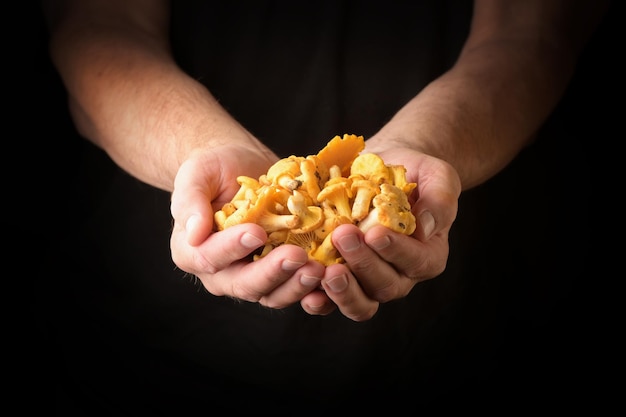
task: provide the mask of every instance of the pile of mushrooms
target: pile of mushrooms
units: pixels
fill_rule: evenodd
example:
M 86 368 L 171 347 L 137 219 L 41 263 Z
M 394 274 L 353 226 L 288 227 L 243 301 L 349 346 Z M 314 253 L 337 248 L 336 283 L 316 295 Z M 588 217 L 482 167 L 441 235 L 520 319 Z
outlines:
M 257 223 L 268 233 L 268 240 L 260 252 L 254 255 L 255 260 L 267 255 L 271 250 L 283 244 L 293 244 L 304 248 L 311 258 L 327 266 L 336 263 L 342 263 L 343 259 L 333 245 L 331 239 L 332 231 L 340 224 L 351 223 L 356 225 L 364 232 L 375 225 L 382 225 L 400 233 L 411 235 L 416 228 L 416 221 L 407 198 L 418 184 L 407 182 L 405 167 L 400 165 L 386 165 L 380 156 L 372 153 L 361 153 L 365 146 L 363 137 L 345 134 L 341 137 L 336 135 L 318 154 L 305 157 L 291 156 L 278 160 L 259 180 L 245 176 L 238 176 L 237 181 L 240 187 L 232 200 L 215 213 L 215 224 L 218 231 L 240 223 Z

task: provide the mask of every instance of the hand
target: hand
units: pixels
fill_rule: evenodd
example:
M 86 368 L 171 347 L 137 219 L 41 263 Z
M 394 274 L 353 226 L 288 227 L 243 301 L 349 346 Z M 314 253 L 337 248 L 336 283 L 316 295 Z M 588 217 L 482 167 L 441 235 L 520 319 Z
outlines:
M 305 296 L 301 302 L 303 309 L 311 314 L 327 313 L 330 308 L 329 301 L 333 302 L 346 317 L 356 321 L 368 320 L 377 312 L 380 304 L 406 296 L 417 283 L 438 276 L 445 268 L 449 252 L 448 233 L 456 217 L 461 189 L 460 179 L 454 168 L 442 160 L 408 149 L 393 149 L 377 152 L 387 164 L 403 164 L 407 169 L 407 179 L 418 184 L 410 198 L 413 213 L 417 220 L 416 231 L 410 236 L 397 233 L 383 226 L 374 227 L 363 234 L 355 225 L 341 225 L 333 231 L 333 243 L 347 263 L 332 265 L 326 268 L 322 284 L 327 300 L 318 292 L 313 292 Z
M 318 287 L 324 274 L 324 265 L 309 260 L 305 250 L 293 245 L 283 245 L 258 261 L 252 261 L 251 254 L 265 243 L 268 235 L 259 225 L 249 223 L 233 226 L 219 232 L 213 230 L 213 213 L 230 201 L 240 187 L 235 178 L 241 174 L 257 178 L 269 168 L 277 159 L 271 152 L 255 151 L 253 147 L 230 147 L 196 152 L 182 164 L 176 177 L 172 197 L 171 210 L 174 221 L 170 244 L 174 262 L 181 269 L 196 276 L 210 293 L 219 296 L 228 296 L 274 308 L 282 308 L 301 300 L 303 296 Z

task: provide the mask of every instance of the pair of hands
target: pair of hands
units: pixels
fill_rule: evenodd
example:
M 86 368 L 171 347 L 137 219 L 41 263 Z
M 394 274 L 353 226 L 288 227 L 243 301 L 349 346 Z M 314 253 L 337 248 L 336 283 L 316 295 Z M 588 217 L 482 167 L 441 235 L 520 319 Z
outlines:
M 297 302 L 308 314 L 326 316 L 338 308 L 344 316 L 356 321 L 364 321 L 373 317 L 382 303 L 406 296 L 418 282 L 436 277 L 445 269 L 449 251 L 448 234 L 457 213 L 461 184 L 456 171 L 444 161 L 407 148 L 375 149 L 387 164 L 401 164 L 407 168 L 407 180 L 418 184 L 410 199 L 413 213 L 417 219 L 417 228 L 412 236 L 396 233 L 383 226 L 374 227 L 364 234 L 354 225 L 341 225 L 332 232 L 333 243 L 347 263 L 325 266 L 309 259 L 305 250 L 294 245 L 282 245 L 257 261 L 252 261 L 251 254 L 265 243 L 267 236 L 264 230 L 256 224 L 240 224 L 215 233 L 213 226 L 213 214 L 232 198 L 239 188 L 236 177 L 243 174 L 257 179 L 278 159 L 272 152 L 248 147 L 226 146 L 195 152 L 181 165 L 175 180 L 171 204 L 174 225 L 171 237 L 172 259 L 180 269 L 196 276 L 210 293 L 258 303 L 271 308 L 281 309 Z M 367 141 L 365 152 L 374 152 Z

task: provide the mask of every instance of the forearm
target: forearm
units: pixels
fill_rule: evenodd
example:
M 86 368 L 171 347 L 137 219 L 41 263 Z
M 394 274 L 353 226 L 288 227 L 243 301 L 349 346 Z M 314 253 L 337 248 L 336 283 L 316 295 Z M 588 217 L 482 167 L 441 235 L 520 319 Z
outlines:
M 68 91 L 72 115 L 79 133 L 106 151 L 118 165 L 142 181 L 168 191 L 172 191 L 174 178 L 180 164 L 195 148 L 212 147 L 240 142 L 257 146 L 256 141 L 239 124 L 235 122 L 203 86 L 183 73 L 175 64 L 168 49 L 166 24 L 163 18 L 155 17 L 147 25 L 140 20 L 141 13 L 124 12 L 122 17 L 108 18 L 106 5 L 96 13 L 70 15 L 52 25 L 51 55 Z
M 370 147 L 388 146 L 394 144 L 419 150 L 447 161 L 458 171 L 464 189 L 471 188 L 489 179 L 509 163 L 533 138 L 559 101 L 572 76 L 578 54 L 584 45 L 587 34 L 591 32 L 601 14 L 579 18 L 578 23 L 564 20 L 557 7 L 547 13 L 547 17 L 529 16 L 534 10 L 501 10 L 495 13 L 515 13 L 516 18 L 511 19 L 506 16 L 493 16 L 496 6 L 481 4 L 476 12 L 480 15 L 474 20 L 472 32 L 459 58 L 453 68 L 429 85 L 396 114 L 394 118 L 373 137 Z M 525 1 L 522 6 L 526 7 L 533 2 Z M 572 30 L 578 30 L 577 37 L 572 35 Z M 527 13 L 523 18 L 517 18 L 521 13 Z M 509 6 L 514 2 L 500 2 Z
M 402 109 L 394 117 L 377 135 L 386 141 L 391 140 L 445 160 L 458 171 L 464 190 L 483 182 L 494 175 L 510 162 L 524 146 L 531 142 L 533 136 L 558 99 L 563 87 L 562 81 L 552 82 L 543 74 L 529 74 L 522 71 L 534 71 L 531 65 L 516 66 L 507 55 L 489 57 L 489 50 L 473 52 L 473 57 L 463 58 L 474 62 L 461 63 L 428 86 Z M 561 74 L 566 79 L 570 74 Z

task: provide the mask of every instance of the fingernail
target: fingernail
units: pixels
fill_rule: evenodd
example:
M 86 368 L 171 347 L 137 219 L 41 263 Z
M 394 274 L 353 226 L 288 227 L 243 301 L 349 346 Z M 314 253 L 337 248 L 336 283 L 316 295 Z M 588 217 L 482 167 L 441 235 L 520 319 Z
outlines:
M 359 238 L 355 235 L 354 234 L 350 234 L 345 236 L 338 240 L 338 244 L 341 250 L 348 252 L 358 249 L 360 246 L 360 242 Z
M 193 231 L 201 220 L 200 216 L 196 214 L 194 214 L 189 217 L 186 222 L 185 226 L 185 230 L 188 232 Z
M 263 241 L 252 234 L 250 233 L 244 233 L 241 238 L 240 242 L 244 247 L 252 249 L 252 248 L 256 248 L 263 244 Z
M 328 280 L 327 283 L 330 288 L 333 292 L 340 292 L 346 289 L 348 285 L 348 283 L 346 275 L 339 275 Z
M 422 226 L 424 233 L 426 239 L 430 238 L 431 235 L 435 227 L 435 220 L 431 213 L 428 211 L 424 211 L 420 216 L 420 222 Z
M 285 271 L 294 271 L 296 270 L 305 264 L 305 262 L 299 262 L 287 259 L 281 264 L 281 268 Z
M 374 249 L 379 250 L 383 249 L 390 245 L 391 241 L 389 237 L 387 236 L 383 236 L 371 242 L 370 242 L 369 246 L 370 246 Z
M 301 284 L 307 287 L 311 287 L 318 286 L 321 280 L 320 278 L 313 276 L 306 275 L 302 275 L 300 279 Z

